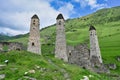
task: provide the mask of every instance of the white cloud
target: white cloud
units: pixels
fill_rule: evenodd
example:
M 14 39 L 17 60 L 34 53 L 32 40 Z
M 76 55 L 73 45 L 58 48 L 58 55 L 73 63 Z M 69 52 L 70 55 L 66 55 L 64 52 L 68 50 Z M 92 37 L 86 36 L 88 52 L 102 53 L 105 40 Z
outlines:
M 65 18 L 68 18 L 72 12 L 73 13 L 74 13 L 74 9 L 73 11 L 74 7 L 71 3 L 65 3 L 64 6 L 60 7 L 59 10 L 61 12 L 64 14 Z
M 30 27 L 30 18 L 35 14 L 37 14 L 39 16 L 40 20 L 40 27 L 42 28 L 47 26 L 50 25 L 54 24 L 56 22 L 56 18 L 59 13 L 63 13 L 63 16 L 65 13 L 66 18 L 68 18 L 70 14 L 70 11 L 74 10 L 73 9 L 73 8 L 72 4 L 68 3 L 68 4 L 65 5 L 67 6 L 60 7 L 59 11 L 55 10 L 50 4 L 50 2 L 53 0 L 8 0 L 8 2 L 5 1 L 7 0 L 2 0 L 0 7 L 0 14 L 1 12 L 0 18 L 0 22 L 1 20 L 4 24 L 4 27 L 0 27 L 0 31 L 1 33 L 4 29 L 4 33 L 5 31 L 9 31 L 7 32 L 10 33 L 14 35 L 21 34 L 28 32 Z M 64 10 L 66 11 L 63 11 Z
M 0 30 L 5 31 L 0 33 L 7 34 L 10 36 L 17 34 L 23 34 L 28 32 L 26 31 L 16 30 L 5 27 L 0 27 Z
M 79 2 L 81 7 L 83 8 L 87 6 L 90 6 L 92 10 L 93 9 L 98 9 L 103 8 L 107 6 L 108 5 L 103 3 L 101 4 L 100 4 L 96 1 L 98 0 L 75 0 L 75 2 Z

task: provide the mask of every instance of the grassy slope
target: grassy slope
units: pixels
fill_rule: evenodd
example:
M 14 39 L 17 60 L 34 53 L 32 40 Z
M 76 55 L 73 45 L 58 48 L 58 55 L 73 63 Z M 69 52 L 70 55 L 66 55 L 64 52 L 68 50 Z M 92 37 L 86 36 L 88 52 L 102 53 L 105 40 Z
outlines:
M 96 27 L 100 45 L 102 56 L 105 63 L 116 63 L 118 68 L 114 71 L 112 72 L 118 72 L 116 73 L 120 74 L 120 64 L 118 61 L 117 63 L 116 56 L 120 55 L 120 23 L 120 7 L 114 7 L 116 8 L 107 9 L 103 9 L 96 12 L 87 16 L 86 16 L 79 18 L 68 20 L 66 22 L 66 30 L 67 44 L 70 45 L 77 45 L 84 42 L 88 43 L 89 46 L 89 27 L 87 27 L 91 24 L 92 24 Z M 45 29 L 41 30 L 41 40 L 43 45 L 42 46 L 42 52 L 43 54 L 48 53 L 54 53 L 54 49 L 55 35 L 55 25 L 52 26 Z M 19 38 L 11 40 L 9 41 L 17 42 L 21 42 L 27 45 L 28 39 L 28 35 L 25 36 L 20 38 Z M 48 44 L 52 44 L 53 45 L 48 45 Z
M 29 79 L 24 79 L 24 73 L 29 71 L 30 70 L 35 70 L 35 74 L 29 73 L 25 76 L 33 77 L 31 78 L 36 78 L 38 80 L 66 80 L 64 76 L 65 72 L 66 73 L 68 74 L 70 79 L 73 80 L 79 80 L 83 78 L 83 76 L 87 76 L 91 75 L 94 76 L 89 79 L 92 80 L 111 80 L 107 77 L 102 75 L 95 74 L 97 73 L 90 72 L 86 70 L 82 69 L 79 67 L 74 65 L 70 65 L 61 61 L 61 60 L 56 59 L 52 56 L 40 56 L 24 51 L 19 51 L 21 52 L 15 51 L 10 51 L 10 52 L 2 54 L 0 54 L 0 64 L 4 64 L 4 60 L 8 59 L 9 61 L 8 67 L 7 65 L 4 70 L 0 70 L 0 74 L 6 74 L 6 76 L 5 80 L 16 80 L 20 79 L 24 80 L 28 80 Z M 45 72 L 44 70 L 41 70 L 41 68 L 45 68 Z M 35 67 L 37 66 L 41 67 L 39 68 Z M 51 62 L 48 61 L 50 60 Z

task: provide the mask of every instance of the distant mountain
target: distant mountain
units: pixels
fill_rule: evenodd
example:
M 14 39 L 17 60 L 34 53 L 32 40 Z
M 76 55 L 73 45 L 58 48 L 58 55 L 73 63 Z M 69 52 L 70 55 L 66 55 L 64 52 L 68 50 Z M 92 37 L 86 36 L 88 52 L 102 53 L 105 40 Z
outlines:
M 5 34 L 1 33 L 0 33 L 0 42 L 2 41 L 6 41 L 11 37 Z

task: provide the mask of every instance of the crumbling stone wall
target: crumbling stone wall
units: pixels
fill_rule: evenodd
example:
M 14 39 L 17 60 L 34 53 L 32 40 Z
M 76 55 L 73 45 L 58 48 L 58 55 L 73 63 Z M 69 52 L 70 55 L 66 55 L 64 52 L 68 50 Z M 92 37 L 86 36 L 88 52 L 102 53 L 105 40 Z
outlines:
M 70 64 L 74 64 L 78 65 L 83 68 L 86 69 L 97 72 L 98 73 L 102 73 L 106 72 L 109 73 L 109 70 L 104 64 L 100 63 L 99 59 L 97 58 L 99 57 L 94 56 L 93 55 L 91 59 L 90 56 L 90 51 L 86 44 L 81 44 L 74 47 L 72 46 L 67 46 L 68 61 Z
M 20 43 L 14 42 L 16 43 L 11 43 L 7 46 L 9 46 L 9 51 L 12 50 L 18 50 L 19 51 L 23 49 L 22 43 Z
M 14 42 L 0 42 L 0 51 L 4 51 L 3 47 L 4 48 L 5 45 L 6 47 L 7 45 L 8 49 L 7 51 L 16 50 L 23 50 L 23 48 L 24 48 L 22 43 Z
M 68 62 L 72 64 L 76 64 L 84 68 L 89 68 L 91 63 L 90 64 L 90 59 L 89 50 L 86 44 L 81 44 L 79 45 L 74 47 L 70 46 L 67 47 L 67 50 L 68 54 L 67 52 L 68 56 Z

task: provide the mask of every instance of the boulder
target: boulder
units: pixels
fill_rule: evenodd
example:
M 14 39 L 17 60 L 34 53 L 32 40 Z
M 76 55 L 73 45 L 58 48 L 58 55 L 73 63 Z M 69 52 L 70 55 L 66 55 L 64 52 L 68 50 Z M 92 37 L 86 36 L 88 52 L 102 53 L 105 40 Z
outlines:
M 4 79 L 5 78 L 5 74 L 0 74 L 0 80 Z
M 83 76 L 83 79 L 79 79 L 82 80 L 89 80 L 89 77 L 87 76 Z
M 35 70 L 29 70 L 28 72 L 31 74 L 35 74 Z

